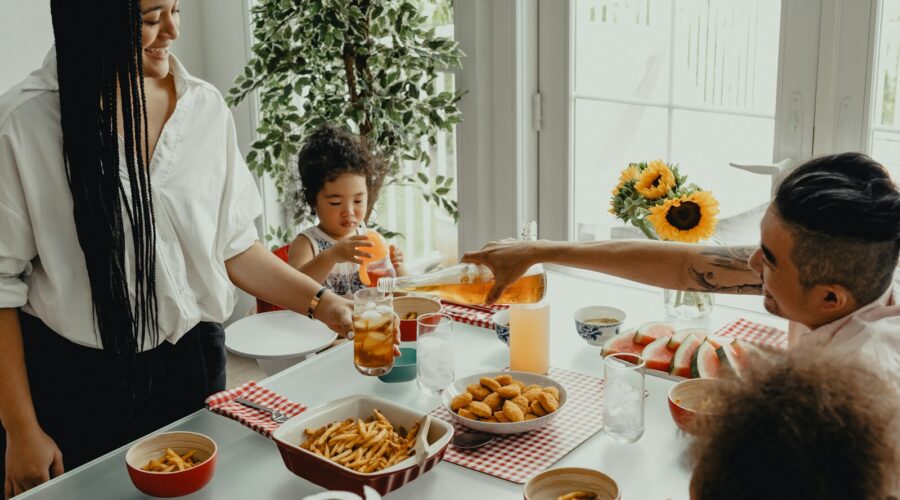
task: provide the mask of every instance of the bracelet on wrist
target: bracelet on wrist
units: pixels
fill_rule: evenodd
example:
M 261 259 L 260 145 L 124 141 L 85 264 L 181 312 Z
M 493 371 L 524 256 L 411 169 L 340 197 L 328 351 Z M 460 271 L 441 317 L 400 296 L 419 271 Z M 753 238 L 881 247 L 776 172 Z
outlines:
M 317 292 L 311 300 L 308 309 L 307 316 L 311 319 L 315 319 L 315 313 L 323 295 L 329 290 L 326 286 L 322 286 Z

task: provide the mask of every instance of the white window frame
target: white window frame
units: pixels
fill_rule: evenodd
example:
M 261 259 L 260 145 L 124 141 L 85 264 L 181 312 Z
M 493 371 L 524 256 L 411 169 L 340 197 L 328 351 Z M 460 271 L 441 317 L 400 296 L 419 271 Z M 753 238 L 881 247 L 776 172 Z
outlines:
M 539 0 L 539 91 L 542 97 L 543 120 L 539 136 L 539 220 L 541 237 L 558 240 L 572 240 L 575 234 L 572 193 L 574 138 L 574 115 L 572 108 L 574 89 L 574 66 L 572 44 L 573 0 Z M 780 33 L 778 94 L 776 108 L 776 132 L 772 161 L 776 162 L 788 158 L 801 161 L 813 156 L 813 146 L 817 76 L 816 72 L 822 2 L 841 0 L 782 0 L 782 28 Z M 733 158 L 734 163 L 742 163 L 742 158 Z

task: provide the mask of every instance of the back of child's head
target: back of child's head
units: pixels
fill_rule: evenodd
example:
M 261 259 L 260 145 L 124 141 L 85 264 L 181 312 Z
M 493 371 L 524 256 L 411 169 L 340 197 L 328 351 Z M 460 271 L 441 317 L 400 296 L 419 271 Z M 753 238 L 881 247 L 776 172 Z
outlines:
M 315 215 L 317 196 L 327 182 L 333 181 L 344 174 L 359 175 L 365 177 L 369 195 L 369 205 L 374 204 L 377 193 L 374 188 L 380 184 L 378 163 L 364 142 L 358 137 L 332 124 L 323 124 L 317 128 L 305 139 L 297 158 L 298 173 L 301 184 L 300 197 L 308 213 Z
M 716 415 L 698 422 L 698 434 L 691 449 L 694 466 L 691 488 L 693 500 L 722 499 L 765 499 L 770 500 L 812 498 L 821 500 L 838 499 L 886 499 L 891 492 L 899 468 L 897 443 L 898 395 L 893 387 L 857 359 L 847 359 L 808 344 L 808 349 L 795 349 L 786 359 L 768 363 L 760 362 L 745 379 L 725 381 L 713 396 L 717 407 Z

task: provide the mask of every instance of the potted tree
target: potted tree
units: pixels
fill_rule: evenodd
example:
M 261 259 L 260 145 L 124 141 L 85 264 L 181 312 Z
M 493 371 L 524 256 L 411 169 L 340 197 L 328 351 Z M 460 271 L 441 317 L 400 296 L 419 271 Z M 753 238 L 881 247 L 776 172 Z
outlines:
M 457 103 L 462 93 L 454 91 L 436 91 L 436 82 L 443 72 L 458 68 L 464 55 L 455 41 L 437 35 L 421 9 L 429 6 L 433 16 L 449 16 L 451 0 L 438 0 L 437 4 L 411 0 L 310 0 L 306 1 L 258 0 L 252 10 L 254 43 L 251 58 L 226 98 L 230 105 L 237 105 L 252 92 L 258 92 L 260 107 L 258 137 L 247 156 L 248 166 L 259 175 L 272 175 L 282 201 L 286 201 L 294 169 L 291 164 L 306 133 L 324 122 L 340 124 L 359 135 L 382 161 L 385 172 L 384 182 L 416 185 L 426 199 L 456 219 L 458 203 L 449 196 L 453 181 L 450 176 L 428 176 L 429 148 L 423 144 L 435 145 L 440 130 L 450 132 L 461 119 Z M 414 175 L 401 174 L 402 161 L 411 161 L 420 165 Z M 382 185 L 371 194 L 370 212 Z

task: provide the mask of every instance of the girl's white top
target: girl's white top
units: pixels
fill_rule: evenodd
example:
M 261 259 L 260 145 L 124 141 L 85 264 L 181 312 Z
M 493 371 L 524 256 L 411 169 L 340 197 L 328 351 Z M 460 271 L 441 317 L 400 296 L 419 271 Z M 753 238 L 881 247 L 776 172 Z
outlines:
M 230 316 L 234 303 L 234 287 L 228 277 L 224 262 L 248 249 L 259 238 L 253 221 L 261 214 L 262 207 L 257 188 L 239 150 L 232 116 L 220 93 L 211 85 L 189 75 L 173 55 L 169 57 L 177 93 L 177 107 L 163 129 L 149 166 L 156 223 L 156 289 L 159 307 L 160 340 L 174 343 L 199 321 L 221 322 Z M 65 338 L 79 344 L 99 348 L 102 344 L 96 329 L 85 257 L 78 241 L 63 155 L 55 48 L 51 49 L 42 67 L 0 98 L 0 308 L 23 307 Z M 126 267 L 133 298 L 134 257 L 128 221 L 126 217 Z M 120 146 L 120 163 L 126 195 L 130 197 L 123 150 Z
M 334 265 L 322 284 L 336 294 L 345 298 L 352 299 L 355 292 L 365 287 L 358 276 L 359 264 L 351 262 L 343 262 Z M 314 258 L 322 251 L 335 245 L 338 241 L 329 236 L 317 226 L 311 226 L 300 234 L 308 239 L 312 247 Z M 362 235 L 366 234 L 365 226 L 361 226 L 356 229 L 356 235 Z

